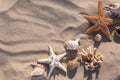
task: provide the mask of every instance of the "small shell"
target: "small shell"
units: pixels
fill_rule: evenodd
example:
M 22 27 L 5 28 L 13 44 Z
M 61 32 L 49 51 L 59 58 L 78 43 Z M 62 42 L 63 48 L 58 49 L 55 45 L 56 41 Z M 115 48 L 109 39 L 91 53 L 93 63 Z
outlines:
M 31 76 L 43 76 L 45 73 L 45 68 L 41 65 L 35 65 L 34 69 L 31 73 Z
M 74 61 L 68 61 L 67 66 L 68 70 L 72 70 L 76 68 L 77 68 L 78 64 L 78 62 Z
M 114 18 L 118 18 L 119 20 L 120 16 L 120 4 L 118 3 L 112 3 L 107 7 L 105 7 L 105 9 L 108 13 L 108 15 L 109 15 Z M 115 17 L 113 17 L 113 16 L 114 16 Z
M 78 50 L 79 46 L 80 39 L 76 39 L 78 40 L 69 40 L 69 41 L 65 43 L 65 49 L 68 50 Z
M 95 37 L 95 41 L 96 41 L 98 42 L 102 40 L 102 36 L 99 34 L 98 33 Z
M 109 6 L 110 9 L 116 9 L 120 8 L 120 4 L 118 3 L 111 3 Z
M 120 37 L 120 27 L 115 27 L 115 31 L 116 35 Z

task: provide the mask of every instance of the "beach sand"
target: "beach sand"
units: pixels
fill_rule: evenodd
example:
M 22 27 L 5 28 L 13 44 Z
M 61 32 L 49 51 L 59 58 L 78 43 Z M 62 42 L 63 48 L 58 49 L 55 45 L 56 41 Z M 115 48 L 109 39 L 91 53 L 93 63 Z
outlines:
M 90 25 L 90 23 L 86 19 L 81 16 L 81 14 L 96 15 L 97 12 L 98 0 L 17 0 L 17 2 L 13 5 L 14 2 L 11 2 L 11 4 L 0 8 L 1 13 L 0 14 L 0 80 L 40 80 L 38 79 L 31 79 L 30 74 L 32 70 L 29 66 L 29 64 L 36 63 L 37 63 L 38 58 L 39 59 L 47 58 L 49 56 L 48 49 L 48 45 L 52 46 L 55 52 L 57 52 L 61 55 L 65 50 L 63 45 L 65 44 L 63 43 L 71 39 L 75 39 L 79 38 L 81 39 L 81 43 L 80 47 L 86 47 L 92 45 L 93 45 L 98 48 L 98 52 L 99 52 L 104 56 L 104 60 L 99 71 L 89 72 L 90 71 L 85 71 L 83 66 L 79 66 L 76 71 L 74 71 L 70 73 L 66 73 L 58 69 L 55 69 L 51 77 L 51 80 L 97 80 L 110 80 L 120 80 L 120 37 L 113 35 L 114 40 L 110 42 L 102 33 L 103 38 L 101 42 L 100 43 L 96 42 L 94 42 L 94 37 L 96 33 L 96 32 L 92 34 L 88 35 L 83 34 L 83 33 Z M 113 2 L 119 2 L 120 4 L 120 0 L 103 0 L 103 7 Z M 111 34 L 115 26 L 110 26 L 109 29 L 111 29 Z M 48 71 L 48 65 L 45 65 L 45 66 Z M 65 63 L 62 64 L 66 67 Z

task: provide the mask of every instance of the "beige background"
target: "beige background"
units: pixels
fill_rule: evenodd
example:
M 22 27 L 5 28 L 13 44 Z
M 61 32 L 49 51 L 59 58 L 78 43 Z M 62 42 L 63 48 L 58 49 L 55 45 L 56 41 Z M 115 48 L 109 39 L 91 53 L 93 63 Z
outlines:
M 49 54 L 48 53 L 48 49 L 47 49 L 49 44 L 53 47 L 54 51 L 61 53 L 65 51 L 63 45 L 64 42 L 70 39 L 82 38 L 81 39 L 81 46 L 79 47 L 85 47 L 90 45 L 94 45 L 98 47 L 98 51 L 104 56 L 104 61 L 98 76 L 98 80 L 113 80 L 119 76 L 120 74 L 120 37 L 114 36 L 114 40 L 110 43 L 102 33 L 103 39 L 101 43 L 100 44 L 96 43 L 94 43 L 93 38 L 95 34 L 95 33 L 90 35 L 89 39 L 87 35 L 81 34 L 88 28 L 86 27 L 90 26 L 88 21 L 79 14 L 79 13 L 83 14 L 81 13 L 92 15 L 96 15 L 97 11 L 97 1 L 99 0 L 18 0 L 14 6 L 13 2 L 14 4 L 14 0 L 7 5 L 3 7 L 1 5 L 0 9 L 1 13 L 0 14 L 0 80 L 30 80 L 30 76 L 31 68 L 26 68 L 29 64 L 34 63 L 36 63 L 38 59 L 47 58 Z M 68 80 L 95 80 L 95 72 L 85 72 L 83 66 L 79 66 L 76 72 L 68 73 L 66 74 L 58 69 L 55 69 L 52 76 L 51 75 L 51 80 L 63 80 L 61 79 Z M 119 2 L 120 4 L 120 0 L 103 0 L 103 7 L 108 5 L 113 2 Z M 111 26 L 110 29 L 113 30 L 115 26 Z M 58 75 L 58 77 L 54 79 L 55 75 Z M 0 4 L 2 4 L 2 0 L 0 0 Z M 65 63 L 62 64 L 66 67 Z M 6 4 L 8 4 L 8 3 L 7 1 Z

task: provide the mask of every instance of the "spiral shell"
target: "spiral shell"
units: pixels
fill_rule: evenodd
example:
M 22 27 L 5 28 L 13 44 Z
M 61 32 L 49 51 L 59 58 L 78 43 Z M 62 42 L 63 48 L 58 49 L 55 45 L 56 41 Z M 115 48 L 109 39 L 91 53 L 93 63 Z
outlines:
M 68 70 L 72 70 L 76 68 L 77 68 L 78 64 L 78 62 L 74 61 L 68 61 L 67 66 Z
M 96 34 L 95 38 L 95 42 L 96 41 L 98 42 L 102 40 L 102 36 L 100 34 Z
M 44 69 L 43 65 L 35 65 L 34 70 L 31 72 L 31 76 L 43 76 L 45 73 L 45 67 Z
M 105 8 L 109 14 L 110 16 L 114 16 L 114 17 L 119 19 L 120 17 L 120 4 L 118 3 L 112 3 L 107 7 L 105 7 Z
M 80 47 L 79 46 L 80 39 L 76 39 L 78 40 L 69 40 L 69 41 L 65 43 L 65 49 L 68 50 L 76 50 Z

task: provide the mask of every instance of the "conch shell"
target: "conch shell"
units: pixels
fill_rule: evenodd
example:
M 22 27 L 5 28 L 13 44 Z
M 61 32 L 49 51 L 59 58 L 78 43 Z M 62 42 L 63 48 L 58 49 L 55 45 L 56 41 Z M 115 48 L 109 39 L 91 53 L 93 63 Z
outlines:
M 66 42 L 64 46 L 66 50 L 78 50 L 80 43 L 80 39 L 75 39 L 77 40 L 70 40 L 67 42 Z

